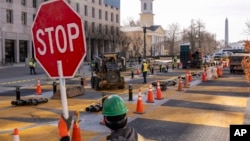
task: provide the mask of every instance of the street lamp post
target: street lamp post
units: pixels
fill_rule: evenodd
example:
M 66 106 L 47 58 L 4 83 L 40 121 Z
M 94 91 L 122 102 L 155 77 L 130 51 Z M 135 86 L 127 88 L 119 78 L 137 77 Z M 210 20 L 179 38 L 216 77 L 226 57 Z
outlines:
M 143 26 L 144 40 L 144 59 L 146 59 L 146 26 Z

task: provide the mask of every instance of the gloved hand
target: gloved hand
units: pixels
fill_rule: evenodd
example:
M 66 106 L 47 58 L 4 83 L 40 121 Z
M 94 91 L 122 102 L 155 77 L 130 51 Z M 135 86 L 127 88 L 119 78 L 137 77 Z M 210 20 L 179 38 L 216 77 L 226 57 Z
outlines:
M 68 120 L 67 118 L 66 120 L 62 114 L 59 119 L 58 124 L 59 135 L 61 138 L 67 136 L 69 136 L 69 131 L 71 126 L 72 120 L 72 116 L 69 116 Z

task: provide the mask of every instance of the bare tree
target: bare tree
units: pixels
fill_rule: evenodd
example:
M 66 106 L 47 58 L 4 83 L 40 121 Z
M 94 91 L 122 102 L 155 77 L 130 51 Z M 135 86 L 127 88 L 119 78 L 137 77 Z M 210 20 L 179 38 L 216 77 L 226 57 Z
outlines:
M 123 22 L 125 26 L 134 27 L 140 26 L 140 21 L 138 21 L 140 20 L 136 21 L 131 17 L 129 17 L 127 21 L 128 22 Z
M 120 47 L 121 45 L 120 52 L 121 55 L 126 57 L 128 54 L 129 46 L 131 42 L 131 38 L 127 36 L 124 32 L 118 31 L 117 34 L 117 41 L 119 45 Z
M 247 21 L 245 24 L 247 28 L 245 31 L 246 34 L 250 35 L 250 21 Z
M 197 51 L 195 50 L 199 49 L 205 54 L 212 54 L 216 49 L 219 43 L 216 41 L 215 34 L 210 33 L 205 30 L 205 24 L 200 21 L 202 20 L 198 20 L 196 21 L 192 20 L 191 23 L 190 27 L 184 30 L 183 34 L 182 39 L 189 42 L 190 43 L 192 52 Z
M 133 46 L 134 55 L 137 57 L 141 55 L 140 53 L 141 53 L 144 42 L 143 41 L 143 35 L 142 37 L 143 33 L 140 31 L 134 31 L 136 32 L 132 32 L 131 37 L 131 43 Z
M 203 39 L 203 31 L 205 31 L 205 27 L 203 23 L 199 20 L 198 21 L 192 20 L 191 19 L 191 24 L 189 28 L 187 30 L 186 28 L 183 36 L 183 39 L 187 39 L 190 44 L 191 48 L 191 50 L 193 53 L 196 49 L 201 48 L 202 43 Z
M 167 47 L 169 48 L 169 55 L 174 55 L 174 51 L 175 53 L 174 49 L 176 48 L 176 41 L 177 43 L 179 39 L 180 41 L 180 28 L 178 23 L 174 23 L 170 25 L 169 24 L 169 28 L 170 29 L 166 30 L 166 39 L 165 37 Z

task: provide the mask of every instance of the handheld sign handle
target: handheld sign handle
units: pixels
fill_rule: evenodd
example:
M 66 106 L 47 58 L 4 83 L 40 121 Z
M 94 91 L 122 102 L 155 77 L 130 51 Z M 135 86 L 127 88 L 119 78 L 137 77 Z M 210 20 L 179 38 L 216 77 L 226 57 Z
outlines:
M 62 110 L 64 118 L 67 119 L 69 118 L 68 106 L 67 101 L 66 91 L 65 82 L 65 78 L 63 78 L 63 75 L 62 62 L 63 61 L 59 60 L 57 62 L 58 73 L 59 77 L 60 90 L 61 98 Z

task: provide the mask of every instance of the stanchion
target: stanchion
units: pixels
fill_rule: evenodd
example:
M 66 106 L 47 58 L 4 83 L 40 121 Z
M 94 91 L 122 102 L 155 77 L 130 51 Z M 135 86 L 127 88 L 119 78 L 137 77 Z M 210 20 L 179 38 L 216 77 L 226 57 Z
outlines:
M 53 94 L 55 94 L 57 90 L 57 83 L 54 81 L 52 85 L 53 85 Z
M 130 84 L 128 85 L 129 91 L 129 97 L 128 101 L 133 101 L 133 95 L 132 88 L 132 84 Z
M 131 79 L 134 79 L 134 70 L 131 70 Z
M 81 76 L 80 83 L 82 87 L 84 87 L 84 83 L 85 79 L 82 77 Z
M 16 101 L 20 100 L 20 87 L 16 87 Z

